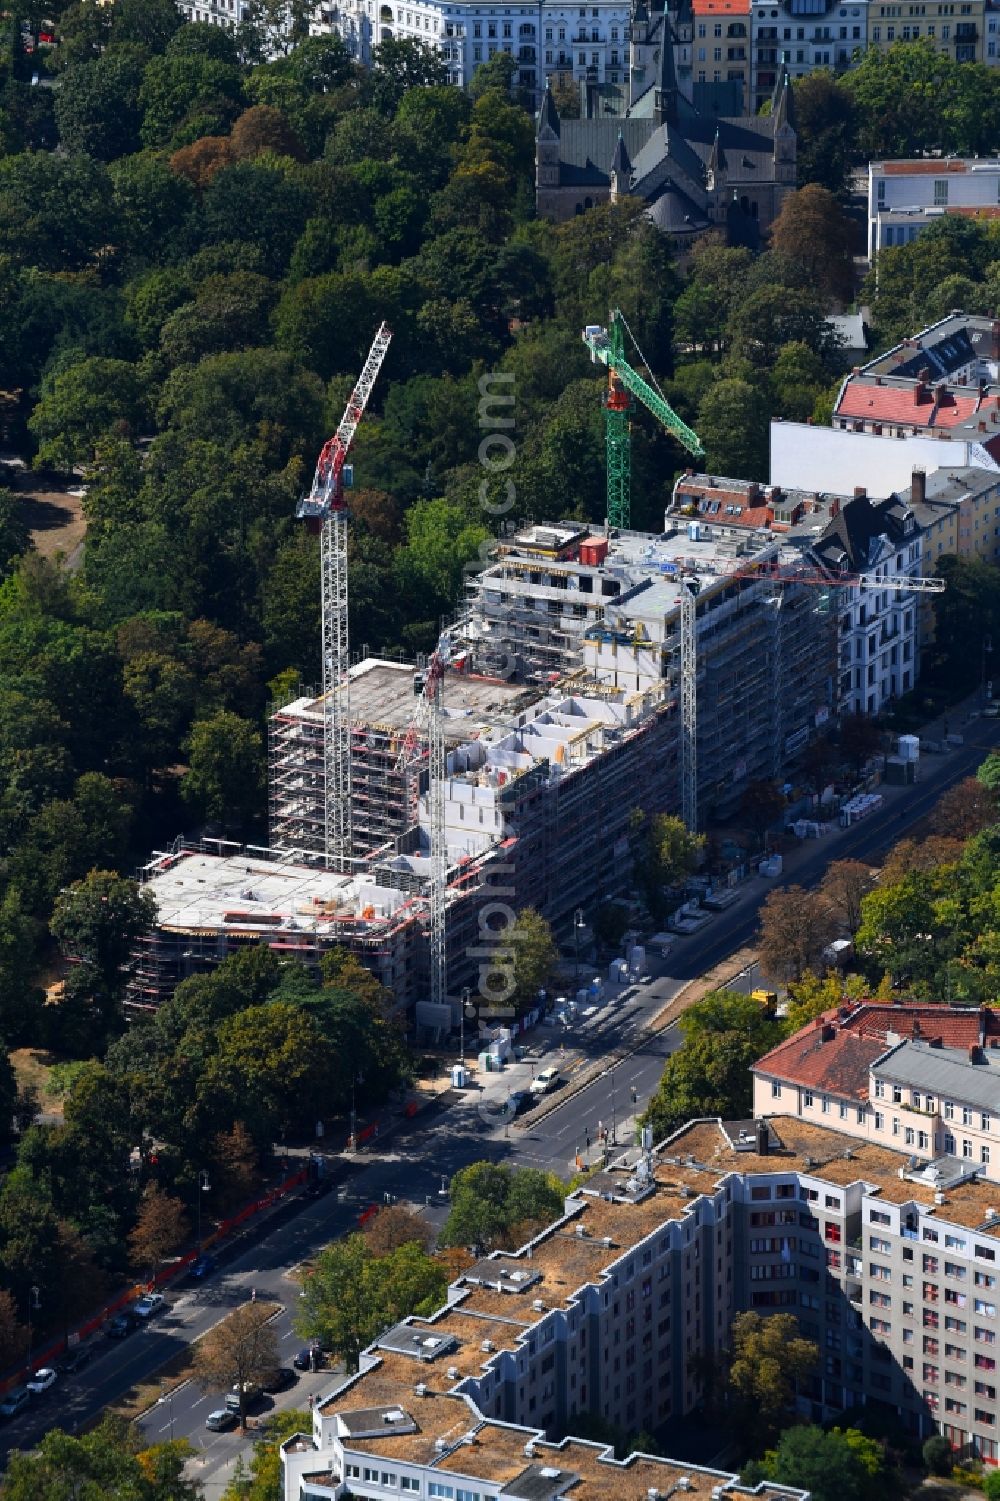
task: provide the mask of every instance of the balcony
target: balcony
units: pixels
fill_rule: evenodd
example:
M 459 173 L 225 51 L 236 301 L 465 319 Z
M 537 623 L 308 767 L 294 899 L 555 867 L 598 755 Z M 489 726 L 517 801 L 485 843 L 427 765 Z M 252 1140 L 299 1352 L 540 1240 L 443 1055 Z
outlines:
M 956 44 L 960 42 L 974 42 L 978 36 L 978 31 L 977 26 L 973 23 L 958 23 L 955 27 L 955 38 Z
M 776 64 L 778 60 L 777 51 L 775 48 L 758 49 L 758 64 L 762 66 L 766 65 L 771 66 Z M 762 77 L 761 82 L 764 82 Z

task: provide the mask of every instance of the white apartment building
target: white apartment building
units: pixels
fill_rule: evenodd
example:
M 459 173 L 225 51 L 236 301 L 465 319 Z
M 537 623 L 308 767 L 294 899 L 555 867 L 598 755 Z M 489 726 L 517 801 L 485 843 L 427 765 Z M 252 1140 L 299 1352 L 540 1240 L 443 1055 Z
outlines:
M 881 248 L 903 245 L 911 241 L 930 223 L 948 213 L 960 212 L 990 218 L 1000 216 L 1000 159 L 967 159 L 873 161 L 869 166 L 868 203 L 868 255 L 873 260 Z
M 341 0 L 340 4 L 321 3 L 312 30 L 338 32 L 360 62 L 370 63 L 372 48 L 381 40 L 396 38 L 414 39 L 439 50 L 448 67 L 451 83 L 467 87 L 478 65 L 504 50 L 516 58 L 519 68 L 516 83 L 540 96 L 546 75 L 560 73 L 578 82 L 623 83 L 627 74 L 630 6 L 622 0 L 603 0 L 585 5 L 560 3 L 488 5 L 472 0 L 467 3 L 449 3 L 445 0 Z
M 850 65 L 855 52 L 867 46 L 868 0 L 856 0 L 840 4 L 832 0 L 751 0 L 751 107 L 757 110 L 771 96 L 782 62 L 792 78 L 801 77 L 817 68 L 844 69 Z
M 589 1413 L 628 1431 L 682 1422 L 701 1402 L 705 1360 L 724 1346 L 737 1311 L 790 1312 L 819 1350 L 818 1369 L 797 1395 L 802 1416 L 826 1422 L 864 1402 L 893 1414 L 916 1439 L 941 1430 L 958 1456 L 998 1463 L 997 1353 L 1000 1228 L 996 1191 L 979 1163 L 940 1156 L 924 1164 L 905 1150 L 851 1137 L 835 1116 L 822 1125 L 786 1113 L 746 1122 L 693 1121 L 652 1152 L 631 1151 L 566 1197 L 563 1215 L 526 1245 L 477 1261 L 450 1286 L 445 1307 L 428 1319 L 410 1318 L 379 1336 L 361 1356 L 359 1374 L 342 1379 L 315 1403 L 309 1428 L 281 1444 L 284 1501 L 319 1501 L 332 1494 L 366 1498 L 416 1496 L 444 1501 L 648 1501 L 692 1492 L 704 1501 L 776 1501 L 796 1494 L 771 1483 L 745 1486 L 732 1474 L 635 1454 L 616 1462 L 612 1451 L 572 1436 Z

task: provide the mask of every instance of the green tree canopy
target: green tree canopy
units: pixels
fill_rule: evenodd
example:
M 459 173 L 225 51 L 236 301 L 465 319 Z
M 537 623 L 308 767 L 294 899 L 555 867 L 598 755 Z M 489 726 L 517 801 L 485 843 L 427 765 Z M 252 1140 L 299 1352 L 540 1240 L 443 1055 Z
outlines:
M 450 1210 L 441 1234 L 441 1245 L 462 1245 L 486 1250 L 501 1247 L 513 1250 L 521 1242 L 562 1214 L 566 1189 L 561 1181 L 552 1174 L 533 1169 L 513 1169 L 479 1161 L 453 1175 L 449 1188 Z

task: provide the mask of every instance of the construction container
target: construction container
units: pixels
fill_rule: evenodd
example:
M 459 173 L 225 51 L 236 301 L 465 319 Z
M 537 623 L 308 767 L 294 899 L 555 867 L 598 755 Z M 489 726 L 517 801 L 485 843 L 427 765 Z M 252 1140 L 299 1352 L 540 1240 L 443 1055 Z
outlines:
M 919 759 L 920 744 L 919 737 L 912 735 L 900 735 L 898 742 L 898 756 L 905 761 L 915 761 Z
M 607 538 L 589 537 L 580 542 L 579 553 L 580 563 L 586 566 L 597 567 L 603 564 L 608 554 L 609 544 Z
M 887 757 L 885 765 L 885 779 L 887 784 L 899 786 L 904 785 L 912 785 L 916 780 L 917 762 L 911 759 L 906 759 L 898 757 Z
M 465 1089 L 467 1082 L 467 1072 L 465 1066 L 460 1063 L 452 1066 L 451 1073 L 451 1079 L 452 1087 L 456 1089 Z

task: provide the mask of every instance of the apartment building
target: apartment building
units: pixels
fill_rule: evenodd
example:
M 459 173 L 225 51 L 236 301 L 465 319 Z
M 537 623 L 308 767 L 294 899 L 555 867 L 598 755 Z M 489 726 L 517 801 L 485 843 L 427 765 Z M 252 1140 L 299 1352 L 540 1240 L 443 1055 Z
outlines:
M 1000 159 L 964 159 L 950 157 L 936 160 L 920 159 L 873 162 L 869 164 L 868 205 L 868 256 L 873 262 L 880 249 L 908 244 L 929 224 L 950 213 L 990 219 L 1000 216 Z M 988 24 L 996 27 L 996 16 L 991 16 Z
M 770 96 L 782 68 L 793 78 L 801 77 L 819 67 L 842 70 L 850 65 L 856 52 L 865 50 L 867 39 L 869 0 L 855 0 L 847 5 L 831 0 L 751 0 L 752 59 L 751 63 L 753 108 L 759 109 Z
M 572 1436 L 582 1414 L 594 1413 L 626 1430 L 680 1426 L 701 1400 L 704 1357 L 723 1347 L 733 1316 L 743 1309 L 793 1312 L 820 1352 L 819 1368 L 799 1397 L 803 1415 L 824 1422 L 862 1402 L 892 1412 L 916 1437 L 942 1430 L 958 1454 L 997 1464 L 997 1288 L 1000 1228 L 995 1189 L 978 1165 L 942 1157 L 926 1165 L 900 1151 L 786 1114 L 748 1122 L 695 1121 L 651 1152 L 633 1151 L 566 1197 L 564 1215 L 527 1245 L 476 1263 L 450 1287 L 446 1306 L 430 1319 L 410 1319 L 383 1334 L 362 1356 L 359 1370 L 316 1404 L 310 1431 L 289 1438 L 281 1448 L 285 1501 L 322 1497 L 342 1484 L 365 1497 L 405 1494 L 479 1501 L 616 1495 L 630 1501 L 687 1490 L 713 1501 L 750 1495 L 732 1475 L 635 1455 L 623 1461 Z M 796 1494 L 766 1484 L 753 1493 L 770 1501 Z
M 735 84 L 739 87 L 740 108 L 745 108 L 750 96 L 751 22 L 751 0 L 692 0 L 693 27 L 692 68 L 693 79 L 703 84 L 709 82 Z
M 883 3 L 879 0 L 869 0 L 868 46 L 885 51 L 896 41 L 930 39 L 939 51 L 959 62 L 985 61 L 996 55 L 987 53 L 985 41 L 990 7 L 986 0 L 922 0 L 918 3 Z
M 964 1168 L 973 1163 L 984 1180 L 1000 1183 L 1000 1014 L 989 1008 L 895 1005 L 864 1002 L 831 1010 L 763 1057 L 754 1067 L 754 1111 L 779 1110 L 822 1124 L 831 1123 L 844 1134 L 904 1150 L 923 1164 L 944 1158 Z

